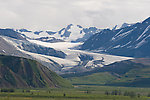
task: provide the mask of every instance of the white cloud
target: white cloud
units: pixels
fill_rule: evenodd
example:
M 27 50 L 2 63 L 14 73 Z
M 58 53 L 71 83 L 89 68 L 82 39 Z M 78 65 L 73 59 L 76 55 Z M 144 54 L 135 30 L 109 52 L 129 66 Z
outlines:
M 124 22 L 128 22 L 130 23 L 143 20 L 150 15 L 150 5 L 149 7 L 150 1 L 148 0 L 0 0 L 0 27 L 5 28 L 3 27 L 19 28 L 40 29 L 57 30 L 71 23 L 78 24 L 82 25 L 86 27 L 91 26 L 95 26 L 101 28 L 112 27 L 117 24 L 120 24 Z

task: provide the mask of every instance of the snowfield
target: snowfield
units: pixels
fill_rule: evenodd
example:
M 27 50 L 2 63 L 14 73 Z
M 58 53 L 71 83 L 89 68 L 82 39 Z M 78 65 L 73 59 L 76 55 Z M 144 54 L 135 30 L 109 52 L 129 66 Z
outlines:
M 131 59 L 134 59 L 130 57 L 115 56 L 113 55 L 102 54 L 85 51 L 79 50 L 73 50 L 69 48 L 73 48 L 73 47 L 81 45 L 83 43 L 77 43 L 65 42 L 51 43 L 43 42 L 36 40 L 29 40 L 30 42 L 35 43 L 39 45 L 40 45 L 53 48 L 57 50 L 61 50 L 62 51 L 66 54 L 67 54 L 66 58 L 65 59 L 54 57 L 49 57 L 51 56 L 47 57 L 57 62 L 58 63 L 70 68 L 72 65 L 72 67 L 78 64 L 77 62 L 81 61 L 80 60 L 79 56 L 80 54 L 85 55 L 89 55 L 93 57 L 94 59 L 87 64 L 87 66 L 89 66 L 93 64 L 93 61 L 98 60 L 102 60 L 100 59 L 104 58 L 104 60 L 103 64 L 106 65 L 119 61 Z M 101 67 L 104 65 L 100 65 Z
M 35 43 L 39 45 L 46 46 L 44 47 L 49 47 L 53 48 L 57 50 L 63 50 L 75 47 L 76 46 L 78 46 L 84 43 L 76 43 L 66 42 L 62 42 L 52 43 L 44 42 L 36 40 L 32 40 L 28 39 L 28 41 L 32 42 L 30 43 Z

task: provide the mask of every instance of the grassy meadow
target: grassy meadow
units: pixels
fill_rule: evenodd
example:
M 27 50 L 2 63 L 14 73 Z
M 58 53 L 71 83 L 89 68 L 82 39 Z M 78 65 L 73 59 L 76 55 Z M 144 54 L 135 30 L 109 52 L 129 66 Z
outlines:
M 15 89 L 15 91 L 13 92 L 0 92 L 0 100 L 150 100 L 150 96 L 149 98 L 148 96 L 150 92 L 150 88 L 137 88 L 125 87 L 121 87 L 103 86 L 95 86 L 81 85 L 77 85 L 73 87 L 75 88 L 71 88 L 65 89 L 67 88 L 62 88 L 40 89 L 32 89 L 28 90 L 24 89 Z M 126 96 L 124 96 L 125 92 L 132 92 L 135 94 Z M 114 91 L 120 91 L 119 94 L 113 94 Z M 108 94 L 105 93 L 108 92 Z

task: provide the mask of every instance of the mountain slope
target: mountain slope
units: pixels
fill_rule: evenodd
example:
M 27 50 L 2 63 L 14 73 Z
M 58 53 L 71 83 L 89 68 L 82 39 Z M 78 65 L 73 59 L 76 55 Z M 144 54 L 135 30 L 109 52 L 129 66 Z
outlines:
M 104 85 L 117 86 L 140 87 L 150 87 L 150 61 L 149 63 L 150 59 L 148 58 L 140 58 L 138 59 L 128 60 L 114 63 L 106 66 L 102 68 L 99 68 L 94 71 L 83 73 L 80 75 L 77 74 L 63 75 L 62 76 L 69 79 L 73 84 L 88 85 Z
M 66 54 L 61 51 L 59 51 L 49 47 L 50 48 L 39 45 L 28 42 L 22 41 L 24 42 L 19 43 L 19 46 L 18 47 L 23 50 L 26 51 L 39 54 L 45 55 L 52 56 L 60 58 L 65 58 Z
M 71 87 L 71 85 L 65 80 L 57 75 L 48 68 L 42 65 L 36 61 L 27 59 L 25 58 L 16 57 L 12 56 L 8 56 L 0 55 L 0 87 L 3 88 L 15 88 L 32 88 L 30 87 L 36 88 L 53 87 Z
M 0 29 L 0 35 L 5 36 L 6 36 L 16 39 L 21 40 L 25 40 L 25 38 L 23 38 L 23 36 L 19 33 L 15 31 L 12 29 Z
M 20 56 L 21 58 L 21 56 L 25 57 L 29 57 L 30 59 L 30 56 L 25 54 L 18 50 L 12 45 L 10 44 L 1 37 L 0 38 L 0 54 L 12 55 L 16 56 Z
M 20 57 L 26 58 L 38 61 L 39 62 L 45 66 L 46 66 L 52 70 L 53 71 L 57 71 L 61 69 L 61 66 L 53 60 L 49 58 L 44 57 L 44 56 L 49 55 L 56 56 L 61 58 L 62 56 L 62 58 L 66 55 L 63 52 L 55 50 L 51 48 L 48 48 L 34 44 L 29 42 L 30 41 L 23 40 L 19 40 L 8 37 L 0 36 L 0 54 L 7 55 L 15 56 Z M 28 46 L 22 46 L 22 43 L 24 43 Z M 29 51 L 25 51 L 22 49 L 26 48 Z M 49 49 L 48 50 L 48 51 L 45 50 Z M 30 51 L 32 52 L 29 52 Z
M 149 44 L 150 46 L 150 17 L 140 23 L 133 24 L 133 25 L 122 28 L 115 30 L 106 29 L 102 31 L 101 32 L 96 34 L 90 38 L 82 45 L 81 49 L 84 50 L 89 50 L 97 52 L 101 52 L 108 53 L 114 55 L 124 56 L 137 57 L 150 57 L 150 52 L 149 54 L 150 49 Z

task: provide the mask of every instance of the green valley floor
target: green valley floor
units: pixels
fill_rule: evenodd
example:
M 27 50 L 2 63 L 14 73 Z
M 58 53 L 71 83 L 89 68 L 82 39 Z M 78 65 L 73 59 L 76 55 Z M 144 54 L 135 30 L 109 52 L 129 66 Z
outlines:
M 75 88 L 65 89 L 64 87 L 63 89 L 59 88 L 43 89 L 32 89 L 28 90 L 24 89 L 13 89 L 16 91 L 12 92 L 0 92 L 0 100 L 150 100 L 150 88 L 141 88 L 125 87 L 121 87 L 103 86 L 95 86 L 81 85 L 77 85 L 73 87 Z M 132 93 L 127 95 L 126 93 Z

